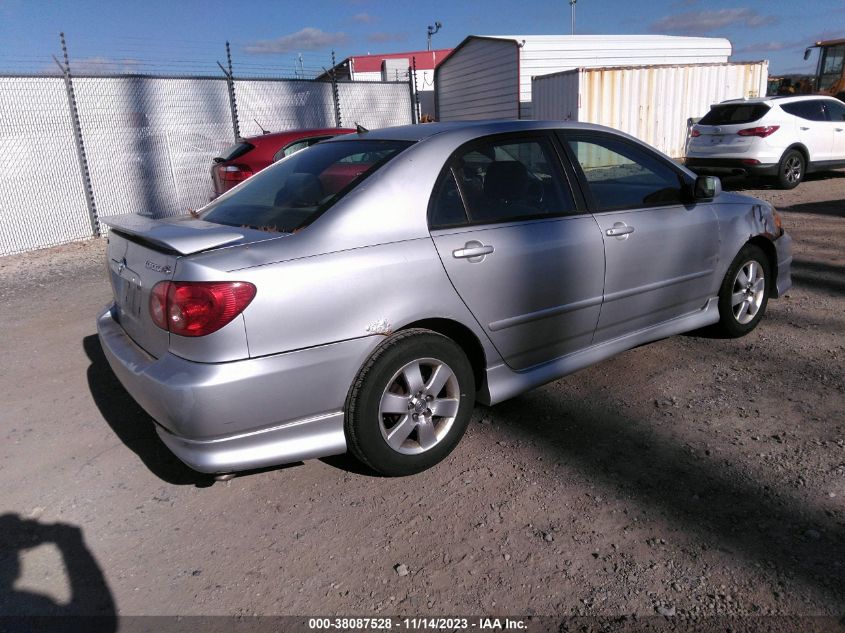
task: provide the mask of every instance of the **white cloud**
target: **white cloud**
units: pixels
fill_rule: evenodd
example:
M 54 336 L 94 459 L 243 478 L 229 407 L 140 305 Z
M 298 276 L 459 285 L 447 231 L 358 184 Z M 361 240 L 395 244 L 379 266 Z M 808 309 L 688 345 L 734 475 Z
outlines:
M 306 27 L 297 32 L 271 40 L 260 40 L 244 46 L 244 51 L 253 54 L 272 54 L 305 51 L 314 51 L 347 44 L 348 38 L 344 32 L 328 33 L 314 27 Z
M 368 13 L 364 12 L 363 13 L 359 13 L 352 16 L 352 21 L 357 23 L 368 24 L 373 22 L 377 19 L 372 15 Z
M 649 28 L 653 32 L 669 32 L 687 34 L 704 34 L 730 26 L 738 26 L 746 28 L 757 28 L 777 23 L 776 16 L 760 14 L 756 10 L 748 8 L 731 8 L 726 9 L 703 11 L 691 11 L 665 17 L 652 23 Z

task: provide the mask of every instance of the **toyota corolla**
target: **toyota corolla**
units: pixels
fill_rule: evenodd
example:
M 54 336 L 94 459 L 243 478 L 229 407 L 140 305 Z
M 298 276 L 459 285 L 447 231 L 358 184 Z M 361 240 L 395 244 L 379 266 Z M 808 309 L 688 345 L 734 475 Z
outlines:
M 126 389 L 154 419 L 159 436 L 180 459 L 199 472 L 228 473 L 350 451 L 370 467 L 389 476 L 416 473 L 444 459 L 461 440 L 476 402 L 492 405 L 643 343 L 710 325 L 727 337 L 743 336 L 759 324 L 769 301 L 790 287 L 791 239 L 770 203 L 721 190 L 717 177 L 695 175 L 638 140 L 605 127 L 565 122 L 502 121 L 408 126 L 339 136 L 286 157 L 209 204 L 194 216 L 160 219 L 131 215 L 109 218 L 108 263 L 115 301 L 98 318 L 99 337 L 111 366 Z

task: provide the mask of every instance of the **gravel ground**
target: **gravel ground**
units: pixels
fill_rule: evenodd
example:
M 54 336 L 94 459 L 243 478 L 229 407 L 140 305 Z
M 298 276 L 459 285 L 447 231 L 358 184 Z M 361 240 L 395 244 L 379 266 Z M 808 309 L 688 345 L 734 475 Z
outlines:
M 845 345 L 845 171 L 814 177 L 794 191 L 748 190 L 779 207 L 795 241 L 794 286 L 785 298 L 771 302 L 764 322 L 746 338 L 728 341 L 690 335 L 673 337 L 624 354 L 492 408 L 478 407 L 467 435 L 450 459 L 420 476 L 398 479 L 377 478 L 344 457 L 261 471 L 217 483 L 182 466 L 159 442 L 149 419 L 122 390 L 106 364 L 95 335 L 94 314 L 110 297 L 100 239 L 0 259 L 0 399 L 0 473 L 7 478 L 0 500 L 1 613 L 227 614 L 402 615 L 501 614 L 576 616 L 643 616 L 786 615 L 845 614 L 845 392 L 843 373 Z

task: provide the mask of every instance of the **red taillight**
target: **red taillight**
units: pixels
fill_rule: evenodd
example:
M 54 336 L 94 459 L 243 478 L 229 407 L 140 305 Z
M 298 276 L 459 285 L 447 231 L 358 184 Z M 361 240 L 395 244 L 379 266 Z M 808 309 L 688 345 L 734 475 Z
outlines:
M 149 308 L 151 317 L 154 323 L 159 327 L 163 329 L 168 329 L 166 316 L 167 312 L 167 296 L 169 287 L 172 282 L 164 281 L 156 284 L 152 289 L 149 302 Z
M 771 126 L 749 128 L 738 131 L 737 134 L 741 136 L 754 136 L 764 138 L 770 135 L 779 129 L 780 126 L 775 125 Z
M 225 192 L 237 185 L 256 173 L 251 168 L 246 165 L 215 165 L 214 170 L 221 185 L 223 185 Z
M 215 332 L 230 322 L 248 306 L 256 294 L 255 286 L 246 282 L 180 282 L 162 281 L 154 286 L 150 294 L 149 308 L 152 320 L 157 326 L 182 336 L 202 336 Z
M 750 165 L 759 165 L 760 161 L 756 159 L 742 159 L 741 163 L 745 164 Z
M 690 135 L 692 138 L 696 138 L 701 136 L 701 132 L 699 130 L 695 129 L 693 129 L 690 134 Z

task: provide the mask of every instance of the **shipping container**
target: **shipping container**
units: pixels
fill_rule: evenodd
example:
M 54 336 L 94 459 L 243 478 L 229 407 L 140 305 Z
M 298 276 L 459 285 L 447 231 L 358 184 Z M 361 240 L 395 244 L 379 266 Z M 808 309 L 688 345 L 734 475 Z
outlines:
M 698 64 L 663 66 L 635 66 L 615 68 L 584 68 L 533 78 L 534 118 L 541 120 L 568 120 L 601 124 L 626 132 L 676 158 L 684 156 L 689 120 L 699 118 L 708 112 L 711 104 L 730 99 L 765 96 L 768 76 L 768 61 L 742 63 Z
M 689 37 L 657 35 L 515 35 L 511 36 L 468 36 L 435 69 L 435 95 L 437 118 L 442 121 L 511 118 L 532 118 L 532 77 L 578 68 L 641 65 L 667 65 L 726 62 L 731 53 L 731 43 L 723 38 Z

